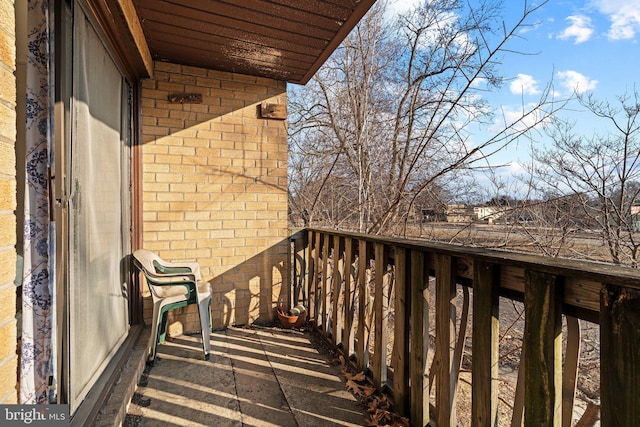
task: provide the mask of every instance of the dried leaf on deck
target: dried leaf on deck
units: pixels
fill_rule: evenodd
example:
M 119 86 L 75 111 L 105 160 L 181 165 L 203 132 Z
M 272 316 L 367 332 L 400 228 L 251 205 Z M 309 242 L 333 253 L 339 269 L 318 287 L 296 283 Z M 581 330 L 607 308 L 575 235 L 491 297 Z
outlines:
M 347 390 L 355 394 L 359 394 L 360 392 L 361 385 L 354 381 L 350 379 L 347 379 L 346 384 L 346 386 Z
M 376 388 L 371 386 L 368 386 L 364 385 L 366 386 L 361 386 L 361 394 L 365 396 L 365 397 L 369 397 L 370 396 L 376 392 Z
M 355 374 L 352 374 L 348 372 L 345 372 L 345 376 L 349 379 L 353 380 L 354 381 L 362 382 L 366 380 L 366 376 L 364 372 L 360 372 Z

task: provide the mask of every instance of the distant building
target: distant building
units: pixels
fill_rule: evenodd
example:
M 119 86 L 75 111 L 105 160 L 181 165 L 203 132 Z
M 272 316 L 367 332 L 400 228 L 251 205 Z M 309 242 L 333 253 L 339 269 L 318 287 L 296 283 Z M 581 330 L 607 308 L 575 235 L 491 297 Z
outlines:
M 446 214 L 447 222 L 454 223 L 468 223 L 472 222 L 474 218 L 474 214 L 473 209 L 465 205 L 461 204 L 459 205 L 447 205 Z
M 635 232 L 640 232 L 640 205 L 635 205 L 637 206 L 632 206 L 630 211 L 631 215 L 632 230 Z
M 491 223 L 500 218 L 504 215 L 504 211 L 498 207 L 494 206 L 482 206 L 478 207 L 473 207 L 473 215 L 475 220 L 483 221 L 487 221 Z

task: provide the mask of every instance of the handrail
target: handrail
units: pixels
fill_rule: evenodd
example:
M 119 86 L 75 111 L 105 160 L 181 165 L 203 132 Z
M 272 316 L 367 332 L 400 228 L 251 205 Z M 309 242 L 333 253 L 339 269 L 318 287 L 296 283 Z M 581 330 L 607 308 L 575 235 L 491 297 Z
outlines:
M 570 274 L 591 279 L 602 282 L 616 281 L 630 288 L 640 289 L 640 270 L 623 266 L 599 262 L 570 259 L 558 257 L 554 258 L 533 254 L 476 247 L 442 243 L 411 238 L 402 238 L 364 234 L 356 232 L 340 231 L 328 228 L 307 228 L 293 233 L 291 237 L 295 238 L 296 234 L 309 231 L 343 236 L 372 243 L 378 242 L 390 246 L 396 246 L 408 249 L 419 249 L 431 252 L 435 252 L 458 256 L 462 255 L 470 257 L 477 257 L 484 260 L 498 262 L 502 264 L 523 267 L 534 266 L 549 273 Z
M 456 425 L 456 406 L 460 369 L 467 332 L 465 317 L 471 317 L 472 357 L 472 425 L 496 425 L 498 398 L 498 372 L 499 296 L 524 302 L 525 318 L 521 369 L 526 386 L 518 385 L 523 410 L 514 402 L 512 425 L 520 425 L 524 411 L 524 425 L 571 425 L 579 355 L 580 330 L 576 318 L 600 324 L 600 392 L 602 425 L 636 425 L 640 420 L 640 271 L 627 267 L 407 239 L 377 236 L 318 228 L 307 228 L 294 233 L 291 238 L 295 254 L 293 271 L 294 299 L 304 299 L 317 328 L 341 348 L 347 358 L 352 358 L 359 368 L 370 373 L 374 385 L 393 394 L 396 409 L 410 418 L 412 425 L 423 426 L 431 419 L 438 425 Z M 562 367 L 562 315 L 567 316 L 567 358 Z M 465 304 L 456 304 L 458 286 L 471 290 L 472 305 L 465 290 Z M 435 350 L 429 339 L 429 313 L 435 318 Z M 435 385 L 435 399 L 431 399 L 429 390 Z M 391 338 L 394 343 L 392 352 L 386 344 Z M 391 312 L 393 316 L 393 327 L 388 325 Z

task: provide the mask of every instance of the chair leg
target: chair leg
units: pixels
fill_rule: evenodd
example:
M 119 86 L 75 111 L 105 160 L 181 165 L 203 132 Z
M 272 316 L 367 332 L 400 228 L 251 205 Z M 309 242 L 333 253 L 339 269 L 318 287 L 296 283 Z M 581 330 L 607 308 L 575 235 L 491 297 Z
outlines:
M 160 309 L 160 304 L 154 304 L 153 310 L 152 329 L 151 344 L 150 353 L 147 360 L 152 364 L 155 360 L 159 336 L 159 331 L 161 318 Z
M 205 360 L 209 360 L 210 354 L 210 326 L 211 322 L 210 315 L 210 302 L 211 298 L 207 298 L 199 302 L 199 314 L 202 334 L 204 355 Z
M 168 317 L 168 311 L 170 310 L 163 309 L 160 316 L 158 328 L 158 334 L 157 343 L 161 343 L 165 342 L 166 338 L 167 331 Z

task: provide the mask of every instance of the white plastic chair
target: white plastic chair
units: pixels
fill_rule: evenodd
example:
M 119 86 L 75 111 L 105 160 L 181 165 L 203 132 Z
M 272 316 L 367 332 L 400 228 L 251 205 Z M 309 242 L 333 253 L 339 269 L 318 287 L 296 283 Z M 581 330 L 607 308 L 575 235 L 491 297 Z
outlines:
M 210 283 L 202 281 L 199 264 L 186 262 L 180 263 L 165 261 L 153 252 L 144 249 L 140 249 L 134 252 L 135 265 L 144 274 L 153 299 L 152 344 L 148 362 L 153 363 L 156 357 L 157 345 L 165 340 L 168 311 L 194 304 L 198 305 L 202 333 L 204 356 L 205 360 L 209 359 L 210 349 L 211 318 L 210 314 L 211 292 Z

